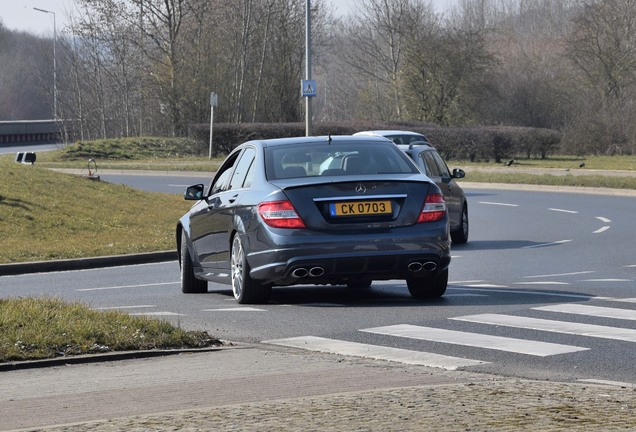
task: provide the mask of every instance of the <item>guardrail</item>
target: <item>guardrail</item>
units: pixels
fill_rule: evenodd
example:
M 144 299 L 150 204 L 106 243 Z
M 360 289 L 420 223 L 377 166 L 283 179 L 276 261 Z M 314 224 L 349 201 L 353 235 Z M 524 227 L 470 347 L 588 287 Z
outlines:
M 59 122 L 55 120 L 26 120 L 24 121 L 0 121 L 0 146 L 5 145 L 9 145 L 31 143 L 53 143 L 61 141 L 61 135 Z

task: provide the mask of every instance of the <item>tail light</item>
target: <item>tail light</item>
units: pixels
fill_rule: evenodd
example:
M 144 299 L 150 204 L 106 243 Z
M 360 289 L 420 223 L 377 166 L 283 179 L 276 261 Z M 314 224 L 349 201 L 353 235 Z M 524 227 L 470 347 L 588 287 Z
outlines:
M 446 215 L 447 210 L 445 201 L 443 195 L 438 193 L 427 194 L 424 205 L 420 214 L 418 218 L 417 223 L 435 222 L 443 219 Z
M 290 201 L 275 201 L 273 202 L 267 202 L 259 204 L 258 209 L 259 214 L 267 225 L 276 228 L 305 228 L 305 225 L 293 206 Z

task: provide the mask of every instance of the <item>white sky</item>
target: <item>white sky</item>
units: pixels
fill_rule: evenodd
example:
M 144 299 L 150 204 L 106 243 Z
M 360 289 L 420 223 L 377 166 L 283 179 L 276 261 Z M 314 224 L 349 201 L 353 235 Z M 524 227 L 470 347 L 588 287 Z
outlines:
M 46 36 L 52 36 L 53 32 L 54 24 L 53 14 L 40 12 L 33 9 L 35 7 L 53 12 L 55 13 L 55 26 L 58 32 L 62 31 L 67 21 L 69 14 L 75 10 L 75 2 L 72 0 L 0 0 L 0 19 L 6 27 L 12 30 L 16 30 L 25 31 L 39 35 Z M 337 13 L 347 14 L 352 10 L 353 6 L 354 0 L 330 0 L 336 10 Z M 431 0 L 438 12 L 445 12 L 449 6 L 457 0 Z

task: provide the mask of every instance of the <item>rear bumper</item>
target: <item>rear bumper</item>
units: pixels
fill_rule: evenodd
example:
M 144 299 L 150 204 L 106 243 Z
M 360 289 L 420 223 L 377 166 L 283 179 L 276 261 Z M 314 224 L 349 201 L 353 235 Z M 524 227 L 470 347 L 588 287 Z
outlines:
M 326 242 L 324 236 L 315 242 L 308 241 L 292 243 L 248 254 L 248 259 L 251 269 L 251 277 L 264 283 L 271 283 L 277 285 L 288 285 L 305 283 L 320 284 L 345 283 L 349 280 L 373 280 L 406 279 L 431 276 L 448 268 L 450 261 L 450 243 L 446 237 L 434 240 L 413 238 L 405 239 L 388 235 L 383 238 L 367 236 L 354 240 L 350 237 Z

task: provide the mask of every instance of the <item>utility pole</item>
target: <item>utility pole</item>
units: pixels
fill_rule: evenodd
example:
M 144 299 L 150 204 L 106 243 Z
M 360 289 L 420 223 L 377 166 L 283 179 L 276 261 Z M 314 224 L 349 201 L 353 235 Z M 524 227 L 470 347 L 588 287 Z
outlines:
M 40 12 L 51 14 L 53 15 L 54 44 L 53 45 L 53 112 L 54 120 L 57 120 L 57 89 L 56 66 L 56 43 L 57 39 L 56 32 L 56 16 L 55 12 L 34 7 L 33 9 Z
M 312 69 L 311 60 L 311 0 L 306 0 L 306 72 L 306 80 L 311 80 L 311 67 Z M 306 103 L 306 112 L 305 116 L 306 130 L 306 136 L 310 136 L 312 127 L 312 116 L 311 97 L 307 96 L 305 97 Z

